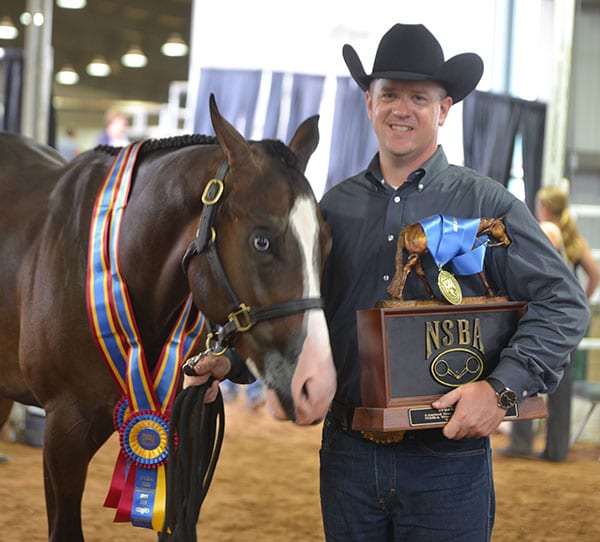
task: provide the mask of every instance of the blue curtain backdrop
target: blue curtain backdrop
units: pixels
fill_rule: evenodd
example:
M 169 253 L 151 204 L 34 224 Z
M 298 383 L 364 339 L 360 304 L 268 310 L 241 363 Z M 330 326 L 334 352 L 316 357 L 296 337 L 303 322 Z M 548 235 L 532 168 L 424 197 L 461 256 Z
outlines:
M 202 69 L 197 96 L 194 118 L 194 133 L 213 134 L 208 107 L 209 94 L 214 93 L 220 112 L 247 138 L 251 137 L 253 130 L 262 74 L 261 70 L 227 70 L 210 68 Z M 263 138 L 278 138 L 288 143 L 299 125 L 309 117 L 319 113 L 325 80 L 324 76 L 293 74 L 289 110 L 282 110 L 284 73 L 273 71 L 265 119 L 257 119 L 264 122 Z M 287 120 L 284 125 L 284 134 L 277 133 L 281 128 L 282 117 Z
M 2 87 L 0 91 L 0 98 L 2 102 L 0 109 L 0 131 L 21 133 L 23 92 L 24 70 L 24 51 L 20 49 L 6 48 L 3 56 L 0 60 L 0 83 Z M 56 110 L 53 104 L 53 97 L 51 93 L 48 126 L 47 142 L 51 147 L 56 147 Z
M 281 106 L 283 82 L 284 73 L 280 72 L 273 72 L 271 76 L 271 84 L 265 122 L 264 128 L 263 137 L 267 139 L 276 139 L 281 113 Z
M 377 150 L 377 142 L 367 115 L 364 93 L 350 77 L 337 77 L 337 86 L 329 164 L 326 186 L 326 190 L 344 179 L 365 169 Z
M 219 109 L 222 115 L 242 133 L 248 139 L 252 132 L 257 101 L 261 78 L 261 70 L 227 70 L 209 68 L 202 69 L 200 79 L 194 118 L 194 133 L 214 135 L 211 122 L 208 104 L 210 93 L 214 94 Z
M 194 129 L 196 133 L 213 134 L 208 107 L 208 96 L 214 92 L 221 113 L 247 138 L 251 137 L 255 125 L 263 127 L 262 138 L 280 139 L 287 144 L 301 123 L 309 117 L 320 113 L 326 77 L 320 75 L 271 73 L 265 118 L 255 119 L 261 84 L 262 72 L 257 70 L 231 70 L 207 68 L 201 71 L 194 116 Z M 377 145 L 366 111 L 364 93 L 350 77 L 337 77 L 330 156 L 327 171 L 326 189 L 365 168 L 377 150 Z M 291 79 L 289 95 L 285 95 L 285 87 Z
M 463 105 L 463 141 L 465 166 L 475 169 L 480 173 L 491 177 L 506 186 L 510 177 L 516 135 L 520 132 L 522 139 L 523 169 L 526 203 L 533 213 L 535 195 L 541 184 L 546 106 L 542 102 L 529 101 L 504 95 L 475 91 L 465 98 Z
M 22 96 L 22 92 L 24 69 L 24 55 L 22 50 L 6 48 L 4 56 L 0 61 L 0 70 L 1 74 L 0 81 L 3 81 L 3 87 L 0 91 L 0 96 L 3 96 L 3 108 L 0 108 L 0 130 L 10 132 L 20 133 L 21 129 Z
M 301 123 L 309 117 L 319 113 L 323 92 L 325 76 L 294 74 L 291 95 L 290 106 L 285 143 L 289 143 L 296 130 Z

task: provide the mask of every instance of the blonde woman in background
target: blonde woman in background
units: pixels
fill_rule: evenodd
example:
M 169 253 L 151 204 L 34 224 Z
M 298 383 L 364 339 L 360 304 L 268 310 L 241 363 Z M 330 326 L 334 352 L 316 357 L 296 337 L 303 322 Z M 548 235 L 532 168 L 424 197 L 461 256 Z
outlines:
M 587 299 L 591 299 L 600 279 L 600 269 L 591 252 L 589 244 L 582 236 L 569 210 L 569 200 L 567 192 L 558 186 L 540 188 L 536 196 L 535 207 L 536 216 L 541 227 L 574 273 L 580 267 L 588 278 L 585 287 Z M 566 369 L 562 380 L 556 391 L 548 396 L 548 415 L 546 431 L 546 445 L 541 457 L 550 461 L 565 461 L 569 450 L 572 386 L 572 366 Z M 508 448 L 501 451 L 506 455 L 521 457 L 531 456 L 534 437 L 533 420 L 513 422 L 511 430 L 511 442 Z
M 576 223 L 569 211 L 569 203 L 568 194 L 562 189 L 558 187 L 546 187 L 539 190 L 536 199 L 536 216 L 541 223 L 545 221 L 555 224 L 560 230 L 568 262 L 572 265 L 573 269 L 581 268 L 587 277 L 587 282 L 584 287 L 588 300 L 592 297 L 600 279 L 600 269 L 592 254 L 588 242 L 580 234 Z

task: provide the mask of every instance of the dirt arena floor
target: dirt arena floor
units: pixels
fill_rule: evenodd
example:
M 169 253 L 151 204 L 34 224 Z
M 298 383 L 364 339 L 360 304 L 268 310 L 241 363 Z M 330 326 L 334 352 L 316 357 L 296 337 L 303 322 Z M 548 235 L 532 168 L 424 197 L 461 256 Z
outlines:
M 198 540 L 214 542 L 302 542 L 323 541 L 318 494 L 318 452 L 320 440 L 320 426 L 302 428 L 271 420 L 262 410 L 247 411 L 241 398 L 226 407 L 226 435 L 215 477 L 201 512 L 198 528 Z M 497 520 L 493 542 L 596 542 L 600 540 L 600 447 L 592 443 L 580 443 L 575 446 L 566 463 L 554 464 L 534 459 L 514 459 L 497 456 L 494 461 L 497 496 Z M 34 542 L 47 540 L 42 480 L 41 448 L 0 441 L 0 452 L 9 455 L 11 460 L 0 465 L 0 542 Z M 83 503 L 84 532 L 87 542 L 133 542 L 156 541 L 153 531 L 112 523 L 113 512 L 102 507 L 118 449 L 118 441 L 114 436 L 98 453 L 91 465 Z M 506 445 L 506 437 L 500 434 L 493 437 L 494 447 Z

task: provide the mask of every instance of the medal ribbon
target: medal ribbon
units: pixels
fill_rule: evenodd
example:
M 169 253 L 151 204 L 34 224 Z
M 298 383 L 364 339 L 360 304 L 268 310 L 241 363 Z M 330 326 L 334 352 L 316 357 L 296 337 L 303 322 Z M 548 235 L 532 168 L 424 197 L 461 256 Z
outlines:
M 446 263 L 451 262 L 454 272 L 459 275 L 467 275 L 479 273 L 483 268 L 486 247 L 488 238 L 484 236 L 478 239 L 477 234 L 480 222 L 480 218 L 462 219 L 441 215 L 434 215 L 420 222 L 425 232 L 427 240 L 427 246 L 440 270 Z
M 118 255 L 120 228 L 129 196 L 135 163 L 142 141 L 121 149 L 98 193 L 91 220 L 87 275 L 87 308 L 94 339 L 123 397 L 115 409 L 115 423 L 120 434 L 121 449 L 104 506 L 116 508 L 115 521 L 129 521 L 133 524 L 160 531 L 163 527 L 166 498 L 166 480 L 165 465 L 168 455 L 168 417 L 178 385 L 181 364 L 197 349 L 204 326 L 204 317 L 193 305 L 191 293 L 187 298 L 159 356 L 154 372 L 150 374 L 126 283 L 122 277 Z

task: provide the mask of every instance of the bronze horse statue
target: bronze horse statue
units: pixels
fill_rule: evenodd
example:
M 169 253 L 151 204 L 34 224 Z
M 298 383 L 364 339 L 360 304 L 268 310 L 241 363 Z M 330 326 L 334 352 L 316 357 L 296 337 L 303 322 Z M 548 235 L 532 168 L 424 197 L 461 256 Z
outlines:
M 406 280 L 413 269 L 422 281 L 430 298 L 434 299 L 434 293 L 425 275 L 422 264 L 422 257 L 429 252 L 426 234 L 421 223 L 417 222 L 402 229 L 398 237 L 397 244 L 395 267 L 395 274 L 387 290 L 393 299 L 402 300 Z M 477 231 L 477 237 L 487 235 L 497 241 L 486 245 L 489 247 L 500 246 L 509 246 L 511 242 L 506 232 L 503 217 L 497 218 L 481 218 Z M 493 296 L 493 292 L 482 269 L 478 274 L 481 279 L 488 296 Z M 405 251 L 407 255 L 406 263 L 404 263 L 404 255 Z
M 120 271 L 126 283 L 148 367 L 152 371 L 173 323 L 190 293 L 196 310 L 202 311 L 207 321 L 229 329 L 227 340 L 268 386 L 268 409 L 279 419 L 290 419 L 303 426 L 323 419 L 335 391 L 336 382 L 325 318 L 320 301 L 320 273 L 332 242 L 309 183 L 304 175 L 305 167 L 318 142 L 318 117 L 311 117 L 300 125 L 288 146 L 275 140 L 248 141 L 221 115 L 211 95 L 210 114 L 216 137 L 187 136 L 143 142 L 133 174 L 129 201 L 123 213 L 119 245 Z M 80 507 L 89 461 L 114 431 L 113 411 L 121 395 L 94 341 L 86 308 L 86 275 L 91 218 L 96 197 L 116 154 L 109 148 L 95 148 L 67 163 L 51 149 L 15 134 L 0 134 L 0 375 L 0 414 L 10 400 L 45 408 L 46 417 L 43 452 L 44 481 L 50 541 L 83 541 Z M 217 198 L 207 201 L 205 191 L 224 162 L 228 166 L 219 186 L 220 203 L 211 216 L 209 241 L 214 250 L 197 247 L 201 212 Z

